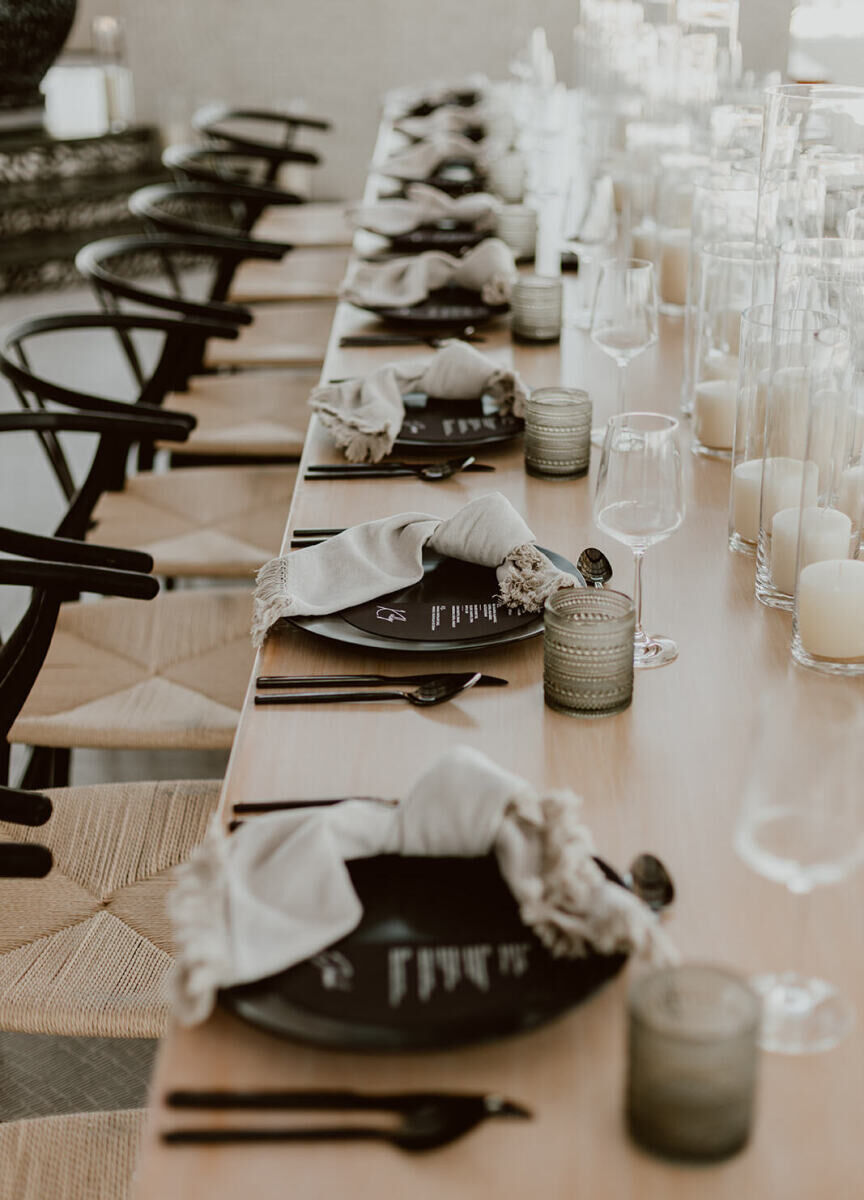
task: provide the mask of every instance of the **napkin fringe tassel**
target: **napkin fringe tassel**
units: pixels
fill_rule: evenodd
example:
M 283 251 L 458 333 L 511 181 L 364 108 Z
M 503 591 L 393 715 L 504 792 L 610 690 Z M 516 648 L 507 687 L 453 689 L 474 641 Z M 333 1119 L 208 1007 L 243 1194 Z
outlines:
M 337 447 L 343 450 L 346 460 L 353 463 L 367 462 L 378 463 L 391 451 L 395 439 L 388 431 L 363 430 L 346 420 L 344 416 L 317 405 L 313 392 L 312 404 L 325 428 L 329 431 Z
M 534 545 L 527 543 L 511 551 L 498 571 L 499 591 L 498 599 L 509 609 L 521 608 L 529 612 L 538 612 L 550 595 L 563 586 L 576 586 L 577 581 L 556 568 Z
M 266 639 L 268 632 L 278 620 L 293 615 L 294 607 L 292 598 L 288 592 L 284 569 L 284 559 L 277 556 L 262 566 L 257 573 L 251 633 L 253 646 L 260 648 Z

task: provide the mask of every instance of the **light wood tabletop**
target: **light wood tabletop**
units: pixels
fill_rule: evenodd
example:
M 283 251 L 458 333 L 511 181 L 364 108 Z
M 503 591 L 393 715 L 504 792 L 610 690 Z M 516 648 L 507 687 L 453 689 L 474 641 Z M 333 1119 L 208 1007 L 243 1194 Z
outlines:
M 859 1116 L 864 1074 L 861 1032 L 854 1032 L 837 1051 L 807 1057 L 762 1056 L 754 1137 L 740 1155 L 715 1167 L 689 1168 L 655 1159 L 630 1144 L 623 1123 L 627 972 L 588 1001 L 534 1033 L 447 1053 L 372 1056 L 319 1050 L 262 1034 L 223 1012 L 191 1031 L 172 1027 L 161 1049 L 152 1092 L 151 1119 L 134 1193 L 138 1200 L 191 1200 L 376 1198 L 521 1200 L 539 1192 L 549 1200 L 591 1195 L 611 1200 L 708 1200 L 850 1198 L 860 1196 L 864 1159 Z M 437 709 L 370 705 L 255 709 L 248 694 L 225 781 L 223 813 L 241 801 L 348 794 L 403 796 L 420 771 L 445 749 L 459 743 L 476 747 L 540 788 L 569 787 L 581 794 L 600 853 L 620 868 L 642 849 L 659 853 L 675 878 L 677 898 L 666 927 L 686 958 L 750 971 L 796 968 L 831 978 L 864 1009 L 864 878 L 858 877 L 798 898 L 753 873 L 735 856 L 733 834 L 758 700 L 778 681 L 808 689 L 814 677 L 789 664 L 789 615 L 762 608 L 753 598 L 753 562 L 726 550 L 728 464 L 689 455 L 690 432 L 682 422 L 688 510 L 682 531 L 649 551 L 645 567 L 645 627 L 676 638 L 681 656 L 672 666 L 637 673 L 633 705 L 618 716 L 587 722 L 550 711 L 542 701 L 542 639 L 477 653 L 423 657 L 423 670 L 475 667 L 509 679 L 508 688 L 476 689 Z M 176 1147 L 162 1145 L 159 1133 L 190 1120 L 162 1106 L 168 1089 L 266 1086 L 497 1091 L 529 1106 L 533 1122 L 491 1122 L 442 1151 L 415 1157 L 381 1145 Z M 286 528 L 338 527 L 412 509 L 447 517 L 472 497 L 497 488 L 521 511 L 540 543 L 574 560 L 585 545 L 600 545 L 614 565 L 613 587 L 632 588 L 631 555 L 592 526 L 591 499 L 599 454 L 595 449 L 589 478 L 565 483 L 529 478 L 518 440 L 477 456 L 496 467 L 495 475 L 465 474 L 435 485 L 411 479 L 299 482 Z M 560 346 L 513 346 L 505 321 L 484 331 L 484 350 L 517 367 L 530 387 L 559 383 L 588 388 L 602 422 L 614 405 L 614 365 L 577 329 L 567 328 Z M 411 654 L 374 654 L 282 629 L 269 638 L 254 673 L 287 674 L 416 670 Z M 659 344 L 630 366 L 630 407 L 675 413 L 679 403 L 681 324 L 663 319 Z M 360 311 L 341 304 L 336 315 L 323 378 L 344 378 L 419 352 L 413 348 L 339 350 L 338 336 L 377 327 Z M 302 463 L 339 461 L 317 420 L 311 422 Z M 195 1113 L 196 1124 L 236 1124 L 237 1114 Z M 255 1123 L 285 1123 L 279 1114 L 256 1114 Z

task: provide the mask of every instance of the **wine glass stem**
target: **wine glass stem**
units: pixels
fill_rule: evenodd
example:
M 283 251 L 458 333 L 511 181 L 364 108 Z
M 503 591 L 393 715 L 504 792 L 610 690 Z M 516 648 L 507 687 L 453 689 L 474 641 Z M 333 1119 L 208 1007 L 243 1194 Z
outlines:
M 636 618 L 635 622 L 634 641 L 637 646 L 645 647 L 650 643 L 642 624 L 642 562 L 645 551 L 640 549 L 633 551 L 634 561 L 634 603 Z
M 617 414 L 623 414 L 626 410 L 626 379 L 627 361 L 618 361 L 618 368 L 617 408 Z

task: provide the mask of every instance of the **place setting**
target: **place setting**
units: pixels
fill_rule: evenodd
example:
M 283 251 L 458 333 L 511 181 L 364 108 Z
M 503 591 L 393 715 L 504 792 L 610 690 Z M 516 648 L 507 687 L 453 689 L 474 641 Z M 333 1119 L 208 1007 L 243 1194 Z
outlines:
M 386 239 L 386 250 L 395 254 L 413 254 L 433 250 L 460 255 L 494 234 L 496 220 L 501 204 L 494 196 L 481 191 L 452 198 L 447 192 L 423 183 L 411 183 L 405 189 L 405 198 L 380 199 L 374 203 L 349 209 L 349 217 L 358 228 Z
M 471 452 L 509 442 L 522 431 L 527 389 L 519 376 L 468 342 L 448 339 L 431 358 L 396 362 L 380 367 L 364 377 L 324 384 L 313 391 L 309 403 L 337 448 L 344 453 L 345 463 L 308 465 L 307 477 L 377 478 L 384 471 L 436 480 L 447 478 L 460 470 L 487 471 L 495 464 L 478 462 Z M 412 455 L 424 452 L 438 452 L 448 456 L 442 463 L 425 464 L 425 471 L 406 463 L 387 463 L 387 456 L 395 451 Z

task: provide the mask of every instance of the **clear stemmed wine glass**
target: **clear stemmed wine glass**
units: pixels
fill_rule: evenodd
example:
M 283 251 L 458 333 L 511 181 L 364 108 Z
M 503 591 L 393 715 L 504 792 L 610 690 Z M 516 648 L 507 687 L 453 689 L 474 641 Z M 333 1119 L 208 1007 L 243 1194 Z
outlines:
M 736 850 L 746 863 L 765 878 L 784 884 L 794 894 L 807 894 L 817 887 L 840 882 L 864 861 L 864 702 L 850 681 L 806 678 L 790 671 L 789 678 L 764 699 L 757 723 L 753 755 L 749 758 L 735 837 Z M 854 1025 L 854 1007 L 830 982 L 791 971 L 759 974 L 750 981 L 763 998 L 762 1047 L 782 1053 L 807 1053 L 828 1049 L 840 1042 Z
M 642 596 L 641 567 L 646 548 L 672 535 L 682 524 L 684 513 L 681 457 L 677 442 L 678 421 L 671 417 L 655 413 L 624 413 L 612 417 L 607 425 L 594 502 L 594 520 L 599 529 L 631 548 L 635 562 L 634 602 L 636 609 L 636 625 L 634 643 L 634 666 L 638 668 L 661 666 L 674 660 L 679 652 L 675 642 L 665 637 L 646 635 L 642 623 Z
M 601 264 L 592 307 L 590 334 L 592 341 L 617 362 L 618 376 L 617 413 L 626 412 L 626 368 L 633 359 L 658 340 L 658 301 L 653 263 L 639 259 L 611 259 Z M 592 430 L 592 442 L 601 446 L 604 430 Z

